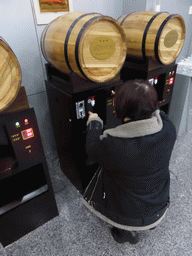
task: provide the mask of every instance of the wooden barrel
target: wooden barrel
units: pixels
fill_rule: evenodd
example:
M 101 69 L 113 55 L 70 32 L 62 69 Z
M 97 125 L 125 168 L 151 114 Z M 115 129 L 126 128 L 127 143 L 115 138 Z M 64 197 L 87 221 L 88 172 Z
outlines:
M 120 71 L 124 63 L 126 56 L 126 37 L 122 27 L 121 27 L 117 21 L 110 17 L 100 15 L 102 14 L 93 13 L 71 12 L 59 17 L 46 26 L 41 37 L 41 49 L 45 59 L 57 69 L 67 74 L 73 72 L 77 74 L 82 78 L 101 83 L 109 81 L 114 78 Z
M 145 12 L 130 13 L 132 14 L 122 16 L 117 20 L 124 29 L 126 35 L 127 41 L 127 56 L 130 57 L 145 59 L 146 58 L 150 58 L 156 62 L 161 64 L 166 65 L 173 63 L 178 56 L 181 50 L 184 43 L 185 35 L 185 24 L 184 20 L 180 15 L 176 14 L 170 14 L 166 12 L 153 12 L 143 11 Z
M 21 86 L 21 71 L 19 63 L 15 55 L 9 46 L 5 41 L 4 39 L 0 37 L 0 112 L 4 110 L 14 101 L 17 96 Z

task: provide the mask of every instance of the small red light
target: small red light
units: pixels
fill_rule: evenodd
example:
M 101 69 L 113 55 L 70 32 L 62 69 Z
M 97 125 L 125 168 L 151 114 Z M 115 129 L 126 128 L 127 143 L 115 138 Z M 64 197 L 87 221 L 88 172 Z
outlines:
M 95 96 L 91 96 L 91 100 L 94 100 L 95 98 Z
M 169 84 L 173 84 L 174 80 L 174 78 L 170 78 L 169 80 Z
M 24 122 L 27 123 L 28 123 L 28 119 L 25 119 Z

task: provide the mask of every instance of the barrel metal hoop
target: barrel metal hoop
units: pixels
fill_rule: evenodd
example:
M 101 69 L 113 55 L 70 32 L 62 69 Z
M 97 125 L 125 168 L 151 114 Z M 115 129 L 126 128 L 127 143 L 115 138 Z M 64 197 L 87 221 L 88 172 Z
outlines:
M 160 59 L 159 57 L 158 50 L 158 45 L 160 37 L 161 34 L 163 29 L 168 21 L 173 17 L 175 16 L 175 14 L 171 14 L 173 15 L 170 15 L 164 20 L 159 29 L 156 36 L 155 45 L 155 57 L 157 61 L 161 64 L 163 64 Z
M 152 23 L 156 17 L 165 12 L 159 12 L 155 14 L 149 21 L 146 27 L 143 35 L 142 46 L 142 53 L 143 59 L 146 59 L 145 48 L 146 39 L 148 31 Z
M 83 25 L 79 33 L 76 41 L 75 50 L 75 55 L 76 63 L 80 72 L 81 72 L 83 76 L 87 78 L 89 80 L 90 80 L 84 73 L 80 65 L 78 53 L 79 53 L 78 48 L 79 50 L 79 44 L 83 33 L 86 28 L 86 26 L 87 28 L 89 24 L 93 22 L 92 21 L 102 16 L 101 14 L 98 16 L 96 16 L 92 18 Z
M 44 50 L 45 46 L 44 43 L 46 34 L 49 27 L 50 27 L 51 23 L 50 24 L 46 26 L 41 37 L 41 41 L 40 48 L 41 46 L 41 51 L 45 59 L 48 61 L 48 59 L 45 49 Z
M 68 67 L 71 72 L 73 71 L 73 70 L 70 65 L 68 57 L 68 53 L 67 48 L 69 39 L 72 31 L 74 27 L 80 19 L 81 19 L 86 16 L 94 14 L 98 14 L 96 13 L 87 13 L 85 14 L 84 14 L 80 16 L 73 22 L 69 28 L 67 33 L 66 36 L 64 46 L 64 50 L 65 60 Z
M 122 26 L 127 17 L 136 12 L 132 12 L 134 13 L 131 13 L 125 16 L 123 19 L 120 23 L 121 27 Z

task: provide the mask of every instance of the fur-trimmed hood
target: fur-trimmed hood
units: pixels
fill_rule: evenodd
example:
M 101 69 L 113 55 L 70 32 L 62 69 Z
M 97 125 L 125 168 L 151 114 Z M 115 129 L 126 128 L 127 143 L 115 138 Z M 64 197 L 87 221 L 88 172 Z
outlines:
M 160 110 L 156 110 L 152 115 L 153 116 L 149 119 L 142 120 L 129 122 L 118 126 L 116 128 L 105 130 L 103 134 L 99 137 L 102 139 L 108 135 L 110 135 L 114 137 L 125 138 L 131 138 L 149 135 L 154 134 L 158 132 L 163 128 L 163 123 L 160 114 Z

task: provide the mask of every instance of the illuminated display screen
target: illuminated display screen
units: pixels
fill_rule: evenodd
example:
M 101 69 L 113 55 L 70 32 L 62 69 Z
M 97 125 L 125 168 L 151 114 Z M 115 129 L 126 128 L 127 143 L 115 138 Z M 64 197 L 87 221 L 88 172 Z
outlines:
M 31 128 L 27 129 L 22 131 L 21 132 L 23 139 L 24 140 L 34 137 L 33 129 Z

